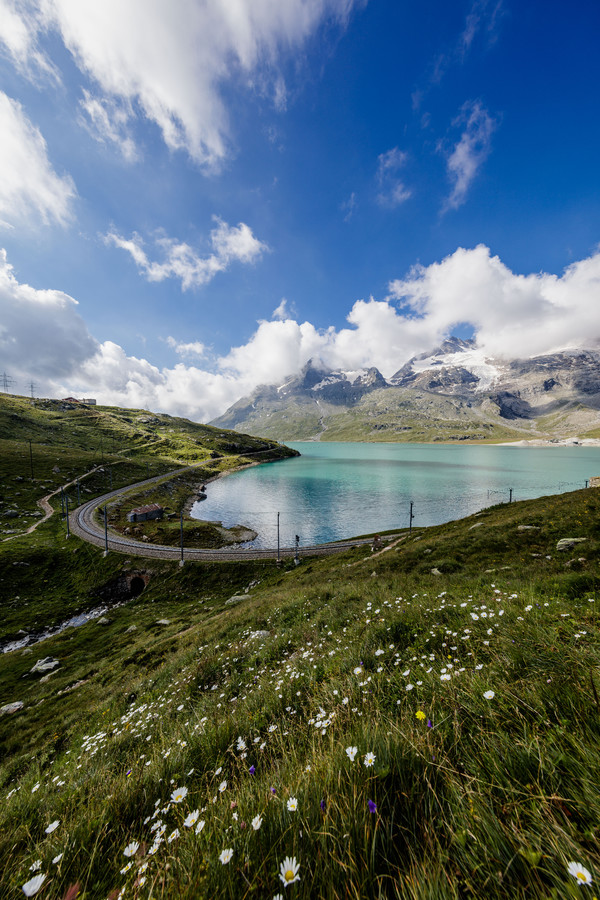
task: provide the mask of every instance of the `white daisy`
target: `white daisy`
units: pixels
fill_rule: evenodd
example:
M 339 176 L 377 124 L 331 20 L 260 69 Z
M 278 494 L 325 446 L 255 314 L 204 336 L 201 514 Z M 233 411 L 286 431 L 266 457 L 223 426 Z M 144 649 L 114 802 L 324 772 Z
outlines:
M 280 878 L 286 888 L 287 887 L 295 882 L 300 880 L 300 877 L 298 873 L 300 867 L 295 858 L 286 857 L 280 865 Z
M 592 880 L 591 873 L 586 868 L 575 862 L 569 862 L 567 868 L 568 872 L 581 884 L 591 884 Z

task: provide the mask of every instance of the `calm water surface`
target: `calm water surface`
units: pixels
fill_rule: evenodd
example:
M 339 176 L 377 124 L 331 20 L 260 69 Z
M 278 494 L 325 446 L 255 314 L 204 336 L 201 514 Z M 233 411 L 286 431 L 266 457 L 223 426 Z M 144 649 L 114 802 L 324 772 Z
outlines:
M 507 500 L 512 487 L 514 501 L 583 488 L 587 479 L 600 473 L 600 448 L 576 446 L 525 447 L 423 444 L 289 442 L 289 446 L 298 450 L 303 456 L 247 469 L 211 483 L 207 486 L 208 499 L 195 504 L 191 514 L 197 518 L 222 521 L 224 525 L 245 524 L 260 534 L 252 546 L 273 548 L 277 543 L 277 516 L 280 512 L 280 546 L 293 546 L 295 533 L 300 536 L 300 546 L 408 526 L 410 504 L 413 500 L 414 526 L 427 526 L 455 519 Z

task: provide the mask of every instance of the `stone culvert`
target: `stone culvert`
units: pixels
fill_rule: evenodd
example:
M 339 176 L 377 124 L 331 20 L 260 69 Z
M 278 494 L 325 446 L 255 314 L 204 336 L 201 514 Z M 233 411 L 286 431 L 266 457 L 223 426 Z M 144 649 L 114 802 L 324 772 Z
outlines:
M 94 595 L 103 601 L 111 604 L 118 603 L 138 597 L 148 585 L 152 573 L 145 570 L 126 573 L 111 581 L 101 587 L 94 592 Z

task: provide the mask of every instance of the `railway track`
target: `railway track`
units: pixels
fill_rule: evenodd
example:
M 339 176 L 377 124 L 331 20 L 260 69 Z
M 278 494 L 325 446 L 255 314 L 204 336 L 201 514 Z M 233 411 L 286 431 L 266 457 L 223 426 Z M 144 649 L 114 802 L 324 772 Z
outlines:
M 69 524 L 71 533 L 88 542 L 106 550 L 147 558 L 187 561 L 247 561 L 263 559 L 294 558 L 297 552 L 295 547 L 288 547 L 269 549 L 209 549 L 183 548 L 177 548 L 158 545 L 151 545 L 112 533 L 101 528 L 94 519 L 95 511 L 126 491 L 139 487 L 145 487 L 170 476 L 164 474 L 123 489 L 114 490 L 102 496 L 89 501 L 69 513 Z M 331 555 L 355 547 L 372 543 L 372 539 L 362 538 L 301 547 L 298 552 L 298 557 Z M 178 469 L 173 475 L 178 474 L 186 470 Z

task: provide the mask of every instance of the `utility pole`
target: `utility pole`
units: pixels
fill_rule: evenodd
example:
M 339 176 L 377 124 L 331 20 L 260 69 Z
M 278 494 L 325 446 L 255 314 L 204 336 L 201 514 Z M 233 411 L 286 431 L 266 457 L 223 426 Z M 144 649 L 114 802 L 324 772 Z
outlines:
M 3 372 L 0 378 L 4 392 L 7 392 L 9 388 L 14 384 L 14 379 L 9 375 L 5 372 Z
M 512 502 L 513 488 L 510 488 L 509 491 L 509 503 L 511 503 Z
M 299 563 L 299 543 L 300 539 L 299 535 L 295 534 L 295 564 L 298 565 Z
M 410 501 L 409 523 L 409 533 L 411 533 L 412 529 L 412 522 L 414 517 L 413 510 L 413 505 L 414 505 L 413 501 Z
M 33 483 L 34 479 L 33 459 L 32 452 L 32 442 L 33 441 L 29 440 L 30 460 L 31 476 L 31 480 Z
M 32 381 L 28 383 L 27 387 L 30 389 L 31 397 L 33 400 L 35 397 L 35 392 L 37 388 L 37 385 Z

